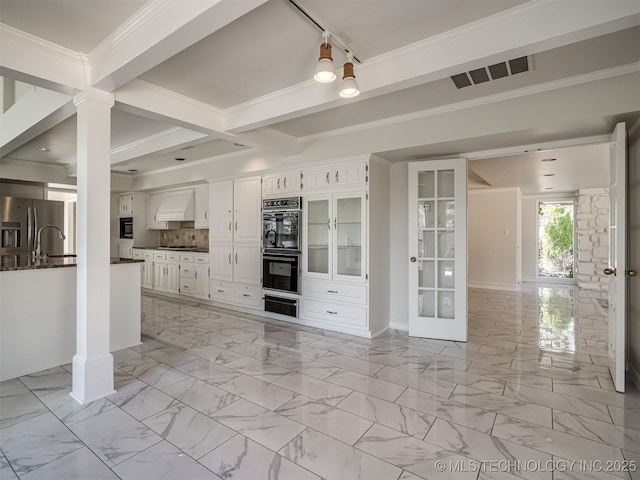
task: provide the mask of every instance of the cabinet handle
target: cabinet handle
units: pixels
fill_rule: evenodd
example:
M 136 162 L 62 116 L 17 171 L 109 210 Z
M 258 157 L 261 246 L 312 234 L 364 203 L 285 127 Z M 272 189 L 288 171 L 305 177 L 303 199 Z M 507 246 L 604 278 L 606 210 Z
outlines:
M 224 293 L 224 290 L 218 289 L 217 291 L 220 293 Z
M 337 217 L 334 217 L 334 229 L 337 229 Z
M 280 178 L 278 178 L 277 181 L 277 188 L 279 191 L 280 187 Z
M 248 294 L 243 294 L 243 297 L 249 297 L 252 295 Z
M 229 260 L 229 264 L 233 263 L 232 262 L 231 258 L 232 254 L 230 252 L 229 254 L 229 258 L 228 256 Z
M 238 264 L 238 256 L 236 252 L 235 257 L 235 263 Z
M 237 233 L 238 227 L 238 223 L 236 220 L 235 225 L 235 230 Z
M 286 176 L 283 180 L 285 190 L 287 188 L 286 181 Z
M 331 224 L 330 226 L 331 222 L 331 219 L 328 219 L 327 224 L 329 231 L 331 228 Z
M 339 171 L 336 171 L 335 176 L 336 184 L 339 183 Z
M 229 222 L 229 225 L 228 228 L 230 232 L 232 230 L 231 226 L 232 224 L 233 223 Z
M 336 315 L 337 315 L 337 312 L 327 310 L 326 312 L 329 314 Z
M 205 210 L 204 215 L 205 220 L 209 219 L 208 218 L 208 212 L 206 211 Z
M 197 272 L 196 270 L 195 275 L 195 279 L 198 279 Z
M 329 184 L 330 182 L 330 172 L 327 172 L 326 175 L 326 183 Z
M 336 294 L 340 292 L 333 290 L 327 290 L 328 293 Z

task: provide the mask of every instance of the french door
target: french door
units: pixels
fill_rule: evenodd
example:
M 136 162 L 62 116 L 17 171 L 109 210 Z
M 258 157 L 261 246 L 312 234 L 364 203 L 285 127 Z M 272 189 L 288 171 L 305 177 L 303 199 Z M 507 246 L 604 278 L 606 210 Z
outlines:
M 467 341 L 467 159 L 462 159 L 424 161 L 409 163 L 408 189 L 409 197 L 409 293 L 409 336 L 461 341 Z

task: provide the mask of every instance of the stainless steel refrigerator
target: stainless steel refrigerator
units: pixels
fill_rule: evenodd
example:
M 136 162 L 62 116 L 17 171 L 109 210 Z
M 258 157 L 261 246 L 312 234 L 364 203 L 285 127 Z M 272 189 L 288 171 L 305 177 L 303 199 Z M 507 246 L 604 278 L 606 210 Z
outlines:
M 64 231 L 64 202 L 19 198 L 5 196 L 0 198 L 0 210 L 1 232 L 0 255 L 11 254 L 27 254 L 35 250 L 36 234 L 40 228 L 46 225 L 54 225 Z M 41 237 L 41 253 L 63 253 L 63 241 L 56 230 L 51 227 L 43 231 Z

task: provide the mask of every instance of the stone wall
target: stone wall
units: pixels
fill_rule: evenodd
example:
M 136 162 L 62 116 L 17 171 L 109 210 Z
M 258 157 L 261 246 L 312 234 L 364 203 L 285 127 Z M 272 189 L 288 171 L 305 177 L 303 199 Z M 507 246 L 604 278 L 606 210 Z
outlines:
M 608 279 L 602 272 L 608 265 L 609 239 L 608 231 L 609 221 L 609 203 L 608 188 L 591 188 L 578 190 L 576 219 L 577 239 L 577 283 L 580 288 L 596 290 L 608 290 Z

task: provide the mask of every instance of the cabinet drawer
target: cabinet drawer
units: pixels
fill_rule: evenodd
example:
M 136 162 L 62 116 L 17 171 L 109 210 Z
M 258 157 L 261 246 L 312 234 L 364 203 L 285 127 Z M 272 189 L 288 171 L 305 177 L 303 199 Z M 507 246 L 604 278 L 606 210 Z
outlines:
M 180 254 L 180 262 L 187 262 L 192 263 L 193 261 L 193 254 Z
M 210 295 L 212 299 L 229 302 L 233 302 L 233 283 L 224 281 L 216 280 L 210 280 Z
M 169 253 L 167 254 L 166 255 L 166 259 L 169 261 L 173 261 L 177 262 L 180 261 L 180 255 L 175 253 Z
M 143 258 L 146 259 L 154 259 L 154 252 L 152 251 L 144 250 L 143 253 Z
M 134 247 L 133 251 L 133 255 L 132 253 L 134 259 L 142 259 L 144 258 L 143 253 L 143 251 L 139 249 L 135 249 Z
M 193 256 L 193 260 L 195 263 L 204 264 L 208 264 L 209 262 L 209 255 L 207 254 L 194 254 Z
M 190 278 L 181 278 L 180 281 L 180 294 L 193 296 L 194 294 L 194 280 Z
M 167 256 L 165 253 L 153 253 L 153 258 L 156 260 L 165 260 Z
M 341 284 L 329 281 L 325 281 L 312 279 L 304 279 L 303 290 L 305 298 L 310 298 L 326 300 L 333 300 L 363 305 L 367 303 L 367 285 L 359 285 Z
M 235 303 L 258 307 L 262 306 L 262 288 L 260 285 L 256 285 L 239 283 L 234 283 L 234 291 L 233 298 Z
M 312 300 L 305 298 L 302 303 L 302 318 L 322 320 L 354 326 L 363 327 L 367 327 L 367 311 L 366 307 L 360 306 L 341 304 L 337 304 L 332 302 Z
M 180 274 L 181 278 L 193 278 L 194 276 L 194 267 L 193 263 L 185 263 L 181 262 L 180 265 Z

